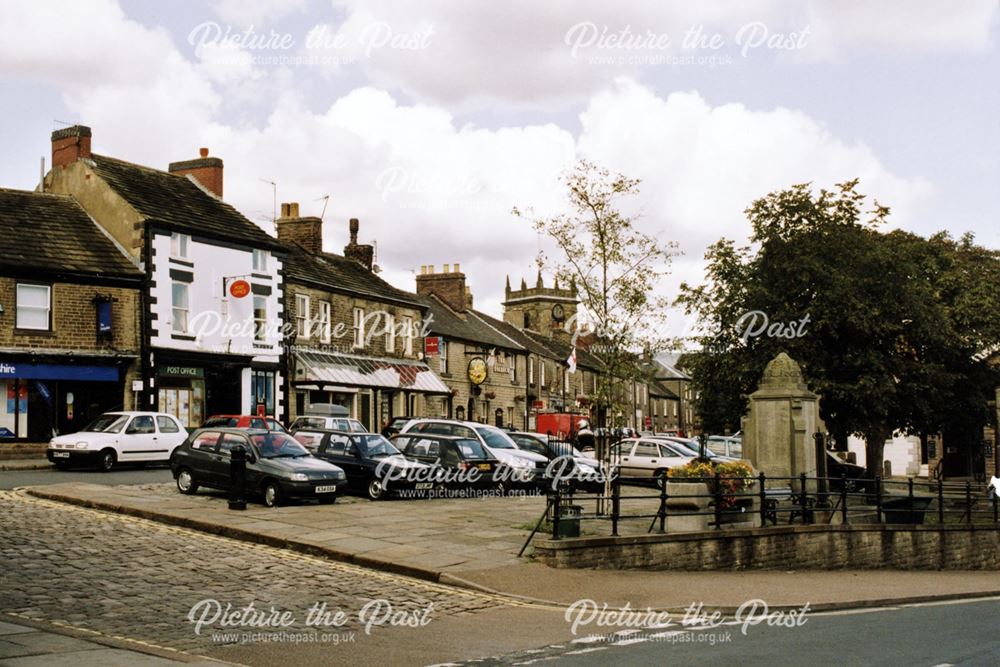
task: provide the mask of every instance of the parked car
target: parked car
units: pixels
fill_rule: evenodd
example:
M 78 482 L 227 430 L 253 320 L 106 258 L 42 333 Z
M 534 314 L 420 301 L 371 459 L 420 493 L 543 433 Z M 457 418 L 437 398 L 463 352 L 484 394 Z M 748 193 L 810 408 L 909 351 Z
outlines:
M 715 435 L 709 437 L 707 443 L 707 447 L 717 454 L 730 457 L 738 458 L 742 458 L 742 438 L 731 436 L 721 436 Z
M 600 463 L 591 456 L 585 454 L 576 448 L 570 443 L 559 441 L 545 434 L 526 432 L 512 432 L 507 434 L 521 449 L 545 456 L 550 462 L 561 457 L 566 457 L 572 464 L 563 474 L 573 488 L 596 493 L 604 490 L 604 480 Z M 551 468 L 547 468 L 546 480 L 550 480 L 553 476 Z
M 496 476 L 501 463 L 481 442 L 478 438 L 426 433 L 401 433 L 393 437 L 392 442 L 408 459 L 426 464 L 439 466 L 442 472 L 437 484 L 451 489 L 492 489 L 503 490 Z
M 615 444 L 611 450 L 612 464 L 618 467 L 620 474 L 624 477 L 647 477 L 659 483 L 664 477 L 668 469 L 685 465 L 695 457 L 670 443 L 648 438 L 629 438 Z
M 288 434 L 271 431 L 251 430 L 228 428 L 210 428 L 196 430 L 174 452 L 169 462 L 178 490 L 185 494 L 194 494 L 202 486 L 225 490 L 231 489 L 231 450 L 238 445 L 247 451 L 246 488 L 249 494 L 261 496 L 266 507 L 275 507 L 287 498 L 315 498 L 324 503 L 332 503 L 347 482 L 345 471 L 326 461 L 318 459 Z
M 668 442 L 685 453 L 698 458 L 702 452 L 701 444 L 698 439 L 692 438 L 682 438 L 666 436 L 655 436 L 650 439 Z M 704 453 L 705 457 L 714 462 L 718 463 L 738 461 L 742 460 L 736 457 L 726 456 L 716 453 L 707 444 L 704 448 Z
M 500 461 L 504 468 L 499 475 L 506 490 L 514 488 L 531 488 L 544 483 L 543 476 L 548 460 L 545 456 L 520 449 L 507 433 L 497 427 L 475 422 L 467 422 L 443 419 L 418 419 L 408 422 L 401 433 L 410 433 L 450 435 L 474 439 L 480 442 L 487 452 Z
M 273 417 L 264 417 L 253 415 L 214 415 L 206 419 L 201 428 L 217 427 L 244 428 L 283 432 L 287 432 L 285 428 Z
M 343 469 L 347 476 L 349 490 L 366 496 L 372 500 L 380 500 L 392 494 L 423 492 L 432 490 L 437 477 L 436 466 L 407 459 L 396 447 L 380 434 L 367 433 L 359 434 L 330 431 L 297 431 L 291 435 L 318 458 L 328 461 Z
M 352 418 L 342 417 L 300 416 L 293 421 L 289 428 L 289 432 L 293 432 L 301 430 L 333 430 L 342 432 L 363 433 L 367 433 L 368 429 L 359 421 Z
M 99 470 L 107 472 L 119 464 L 161 462 L 167 462 L 175 448 L 179 446 L 188 435 L 186 429 L 171 415 L 165 413 L 129 411 L 104 413 L 79 432 L 52 438 L 47 449 L 47 459 L 61 469 L 77 464 L 96 465 Z
M 400 432 L 408 422 L 416 418 L 411 416 L 397 416 L 388 421 L 380 432 L 385 438 L 390 438 Z

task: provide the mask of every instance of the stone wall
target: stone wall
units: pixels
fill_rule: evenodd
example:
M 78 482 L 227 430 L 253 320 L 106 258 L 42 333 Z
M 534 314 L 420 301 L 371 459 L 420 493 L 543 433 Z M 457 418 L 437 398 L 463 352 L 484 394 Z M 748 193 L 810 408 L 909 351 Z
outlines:
M 655 534 L 623 537 L 593 537 L 534 541 L 535 558 L 551 567 L 570 568 L 692 570 L 729 570 L 750 569 L 773 570 L 806 569 L 1000 570 L 1000 526 L 922 526 L 845 525 L 841 526 L 787 526 L 672 535 Z

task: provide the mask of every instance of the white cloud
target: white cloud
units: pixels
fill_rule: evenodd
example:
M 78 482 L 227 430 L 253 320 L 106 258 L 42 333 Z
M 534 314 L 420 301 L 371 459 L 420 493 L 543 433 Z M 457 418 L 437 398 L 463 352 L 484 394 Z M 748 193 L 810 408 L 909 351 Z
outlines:
M 308 5 L 307 0 L 217 0 L 214 7 L 217 15 L 224 21 L 240 26 L 247 26 L 251 25 L 262 27 L 269 23 L 276 22 L 292 14 L 304 11 Z

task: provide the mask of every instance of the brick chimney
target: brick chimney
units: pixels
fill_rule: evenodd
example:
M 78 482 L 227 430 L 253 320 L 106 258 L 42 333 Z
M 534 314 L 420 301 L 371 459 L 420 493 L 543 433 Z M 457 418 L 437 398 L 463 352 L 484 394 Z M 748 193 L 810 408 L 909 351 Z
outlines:
M 91 157 L 91 128 L 80 125 L 74 126 L 55 131 L 51 135 L 52 159 L 52 168 L 61 167 L 74 163 L 80 158 L 87 159 Z
M 357 243 L 359 228 L 359 220 L 356 218 L 351 218 L 349 222 L 350 240 L 349 244 L 344 247 L 344 256 L 359 262 L 365 266 L 370 272 L 374 267 L 374 247 L 371 245 Z
M 420 274 L 416 278 L 416 290 L 418 295 L 427 296 L 434 294 L 453 310 L 460 313 L 472 307 L 472 294 L 466 286 L 466 277 L 460 270 L 459 263 L 452 266 L 444 265 L 442 272 L 435 272 L 435 265 L 422 266 Z
M 313 254 L 318 254 L 322 252 L 322 220 L 318 217 L 313 216 L 299 217 L 299 203 L 281 203 L 281 215 L 276 221 L 278 240 L 292 242 L 297 244 L 307 251 Z
M 223 162 L 221 158 L 209 157 L 209 149 L 202 147 L 200 151 L 200 157 L 196 159 L 171 163 L 167 166 L 170 173 L 182 176 L 191 175 L 205 188 L 220 198 L 223 196 Z

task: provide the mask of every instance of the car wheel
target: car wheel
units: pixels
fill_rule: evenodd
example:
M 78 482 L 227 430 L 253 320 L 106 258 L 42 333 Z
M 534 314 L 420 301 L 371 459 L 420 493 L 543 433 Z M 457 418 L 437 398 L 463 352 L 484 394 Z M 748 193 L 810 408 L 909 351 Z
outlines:
M 281 503 L 282 497 L 280 486 L 275 481 L 267 481 L 263 487 L 263 492 L 264 504 L 268 507 L 276 507 Z
M 198 483 L 195 480 L 192 471 L 186 468 L 180 469 L 176 478 L 176 486 L 181 493 L 187 495 L 192 495 L 196 493 L 199 487 Z
M 102 472 L 108 472 L 112 470 L 116 463 L 116 454 L 114 450 L 110 449 L 105 449 L 100 452 L 98 459 L 98 469 Z
M 387 496 L 386 490 L 381 480 L 377 479 L 372 479 L 368 485 L 367 492 L 369 499 L 375 501 L 383 499 Z

